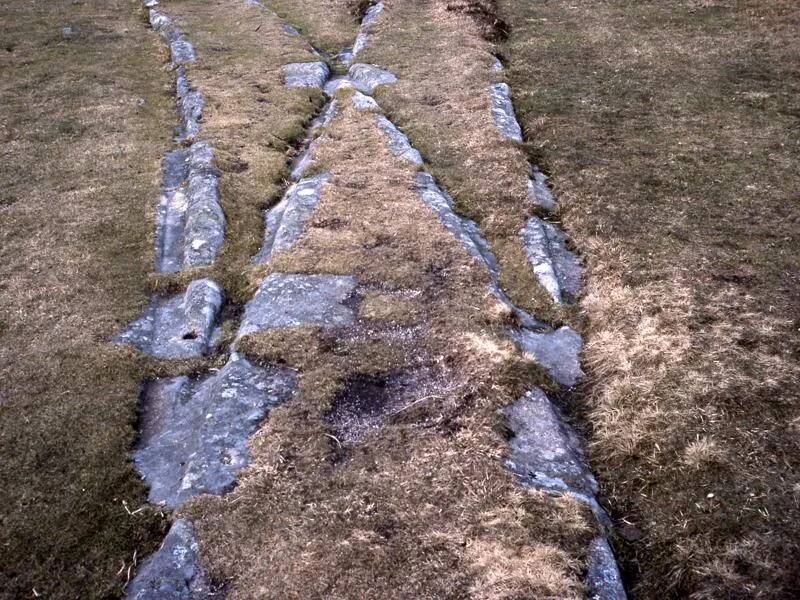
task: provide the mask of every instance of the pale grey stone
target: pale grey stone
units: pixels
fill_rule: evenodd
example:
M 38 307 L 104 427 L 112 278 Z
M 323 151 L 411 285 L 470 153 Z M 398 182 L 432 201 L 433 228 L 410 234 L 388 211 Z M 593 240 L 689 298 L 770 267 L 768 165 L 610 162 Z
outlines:
M 532 167 L 531 175 L 528 181 L 528 198 L 535 204 L 547 210 L 552 211 L 555 207 L 555 199 L 547 183 L 547 176 L 542 173 L 536 166 Z
M 369 64 L 358 63 L 352 65 L 348 71 L 349 79 L 355 88 L 366 94 L 372 95 L 375 89 L 380 86 L 396 83 L 397 79 L 391 72 Z
M 297 387 L 296 373 L 289 369 L 275 366 L 258 367 L 235 353 L 221 370 L 200 378 L 180 377 L 153 380 L 146 385 L 143 394 L 140 438 L 133 456 L 134 464 L 149 486 L 149 501 L 154 504 L 163 503 L 172 508 L 178 507 L 191 497 L 201 494 L 223 494 L 235 485 L 237 473 L 249 463 L 247 441 L 274 406 L 291 398 Z
M 503 68 L 502 62 L 498 59 L 496 57 L 493 63 L 492 63 L 490 67 L 490 71 L 493 73 L 498 73 L 502 72 Z
M 589 567 L 586 581 L 589 600 L 625 600 L 627 596 L 623 587 L 617 563 L 607 539 L 601 536 L 594 539 L 589 545 L 588 558 Z
M 223 301 L 222 291 L 216 283 L 209 279 L 191 281 L 184 294 L 166 298 L 154 296 L 144 314 L 114 338 L 114 342 L 134 346 L 143 352 L 159 358 L 185 358 L 200 357 L 208 351 L 211 345 L 215 322 Z
M 383 10 L 384 6 L 383 2 L 377 2 L 371 6 L 366 10 L 360 26 L 362 30 L 368 29 L 378 16 Z
M 159 5 L 159 4 L 158 0 L 145 0 L 144 5 L 147 8 L 152 8 Z
M 307 130 L 306 135 L 297 156 L 293 159 L 291 169 L 291 179 L 298 182 L 314 163 L 313 157 L 313 153 L 315 142 L 315 137 L 321 129 L 328 126 L 335 117 L 338 111 L 338 106 L 335 99 L 328 102 L 319 115 L 313 119 Z
M 190 522 L 184 519 L 178 519 L 173 524 L 158 551 L 145 561 L 125 591 L 125 600 L 209 600 L 220 599 L 224 596 L 216 590 L 199 562 L 198 546 L 193 527 Z
M 271 329 L 304 326 L 337 327 L 351 325 L 355 319 L 355 311 L 352 305 L 356 282 L 353 276 L 287 274 L 279 273 L 272 273 L 263 281 L 255 295 L 246 306 L 238 336 Z
M 360 111 L 376 111 L 380 109 L 377 103 L 373 98 L 358 91 L 355 91 L 352 96 L 351 100 L 354 107 Z
M 531 217 L 519 233 L 527 258 L 538 281 L 556 303 L 571 302 L 575 300 L 581 289 L 582 268 L 577 256 L 567 248 L 565 235 L 555 226 L 537 217 Z
M 327 81 L 323 89 L 324 93 L 332 98 L 339 89 L 344 89 L 353 88 L 354 86 L 349 77 L 341 76 L 336 76 Z
M 285 85 L 290 88 L 297 87 L 305 87 L 322 89 L 330 74 L 328 66 L 322 61 L 298 63 L 287 64 L 282 67 Z
M 160 34 L 162 38 L 169 46 L 170 50 L 171 60 L 174 66 L 184 65 L 196 60 L 196 53 L 192 45 L 180 29 L 176 26 L 171 18 L 152 8 L 149 12 L 149 20 L 152 27 Z
M 510 89 L 508 85 L 504 83 L 499 83 L 491 86 L 489 89 L 491 100 L 491 112 L 495 126 L 499 131 L 503 137 L 518 142 L 522 142 L 522 134 L 520 126 L 517 121 L 512 103 L 510 99 Z
M 200 123 L 202 119 L 205 103 L 202 93 L 191 87 L 183 67 L 177 67 L 176 72 L 176 85 L 177 107 L 180 123 L 176 131 L 176 142 L 190 141 L 195 139 L 200 132 Z
M 292 37 L 296 37 L 300 36 L 300 34 L 298 30 L 292 26 L 288 24 L 283 24 L 282 29 L 284 33 Z
M 512 336 L 518 344 L 524 353 L 528 354 L 535 362 L 544 368 L 555 382 L 568 387 L 574 386 L 583 375 L 580 365 L 579 357 L 582 347 L 582 341 L 580 335 L 566 325 L 555 331 L 549 332 L 535 332 L 524 330 L 518 330 L 512 331 Z
M 342 66 L 350 66 L 354 58 L 353 51 L 353 47 L 346 47 L 339 52 L 336 56 L 337 62 Z
M 422 166 L 423 162 L 421 155 L 416 149 L 412 147 L 406 135 L 399 131 L 393 123 L 382 114 L 376 114 L 374 117 L 378 126 L 388 139 L 387 146 L 392 154 L 416 166 Z
M 573 491 L 592 498 L 597 491 L 597 485 L 585 462 L 577 435 L 563 423 L 563 416 L 540 388 L 535 387 L 516 402 L 503 409 L 509 428 L 514 434 L 510 441 L 510 450 L 506 465 L 520 480 L 524 485 L 540 489 L 557 492 Z
M 75 32 L 72 26 L 67 25 L 61 28 L 61 35 L 63 40 L 69 40 L 75 37 Z
M 281 201 L 266 213 L 266 222 L 264 242 L 260 251 L 253 259 L 253 263 L 264 263 L 276 252 L 285 251 L 291 248 L 300 238 L 304 232 L 306 222 L 320 200 L 322 188 L 330 179 L 330 174 L 323 173 L 313 177 L 301 180 L 289 187 Z
M 212 265 L 224 241 L 226 222 L 219 200 L 219 172 L 213 165 L 213 151 L 206 142 L 198 142 L 186 149 L 179 149 L 169 153 L 165 157 L 161 197 L 156 212 L 156 234 L 155 238 L 156 270 L 160 272 L 175 272 L 186 268 Z
M 357 34 L 352 50 L 352 58 L 356 57 L 366 46 L 368 41 L 368 35 L 365 31 L 361 31 Z

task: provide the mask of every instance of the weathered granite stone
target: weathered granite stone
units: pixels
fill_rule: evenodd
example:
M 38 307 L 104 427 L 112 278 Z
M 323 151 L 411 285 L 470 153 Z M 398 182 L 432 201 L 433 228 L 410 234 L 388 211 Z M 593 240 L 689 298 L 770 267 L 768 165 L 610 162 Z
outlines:
M 174 66 L 184 65 L 196 59 L 196 54 L 193 46 L 182 32 L 168 16 L 152 8 L 149 12 L 149 21 L 154 30 L 158 31 L 164 41 L 169 45 L 171 60 Z
M 510 452 L 505 464 L 520 480 L 523 484 L 531 487 L 558 492 L 573 491 L 591 497 L 597 492 L 597 484 L 587 467 L 576 434 L 562 423 L 563 418 L 559 411 L 540 388 L 535 387 L 516 402 L 502 410 L 514 435 L 510 441 Z
M 366 10 L 360 26 L 362 30 L 368 29 L 374 21 L 383 10 L 384 6 L 383 2 L 377 2 L 371 6 Z
M 594 539 L 589 545 L 588 558 L 589 565 L 586 582 L 588 595 L 588 600 L 623 600 L 627 598 L 615 558 L 606 538 L 601 536 Z
M 281 367 L 257 367 L 234 352 L 226 366 L 212 375 L 196 379 L 185 376 L 155 380 L 148 383 L 143 391 L 140 441 L 133 455 L 134 464 L 149 486 L 149 501 L 154 504 L 163 503 L 172 508 L 178 507 L 191 497 L 201 494 L 222 494 L 234 486 L 237 473 L 249 463 L 247 441 L 274 406 L 291 398 L 297 386 L 295 371 Z
M 580 365 L 579 355 L 582 348 L 582 341 L 580 335 L 570 328 L 565 326 L 553 332 L 535 332 L 524 330 L 516 330 L 512 332 L 512 336 L 524 352 L 530 355 L 532 359 L 546 370 L 553 380 L 562 385 L 569 387 L 573 386 L 583 375 Z
M 355 90 L 351 98 L 351 102 L 356 109 L 360 111 L 376 111 L 380 109 L 377 103 L 373 98 Z
M 273 273 L 265 278 L 255 295 L 247 304 L 238 335 L 239 337 L 255 332 L 279 328 L 306 326 L 337 327 L 351 325 L 355 319 L 355 311 L 351 302 L 356 286 L 356 279 L 351 276 L 286 274 L 280 273 Z
M 547 183 L 547 176 L 542 173 L 536 166 L 532 167 L 531 175 L 528 181 L 528 198 L 535 204 L 547 210 L 553 210 L 555 207 L 555 199 Z
M 296 243 L 305 231 L 305 223 L 320 200 L 322 188 L 330 179 L 330 174 L 323 173 L 313 177 L 301 180 L 291 186 L 286 192 L 281 201 L 266 213 L 266 222 L 264 242 L 260 251 L 254 258 L 252 262 L 259 263 L 267 262 L 273 253 L 288 250 Z
M 293 63 L 285 65 L 281 69 L 284 77 L 284 81 L 286 86 L 291 88 L 296 87 L 306 87 L 322 89 L 330 74 L 328 66 L 322 61 L 299 63 Z
M 311 166 L 315 164 L 313 157 L 313 152 L 316 140 L 315 137 L 319 130 L 329 125 L 336 116 L 338 109 L 336 100 L 334 99 L 327 103 L 320 114 L 313 119 L 308 129 L 299 153 L 292 161 L 291 176 L 292 180 L 299 181 Z
M 566 246 L 566 237 L 557 227 L 537 217 L 531 217 L 519 234 L 529 262 L 539 282 L 551 296 L 556 303 L 573 302 L 580 292 L 582 275 L 582 268 L 578 259 Z
M 522 134 L 520 126 L 516 119 L 514 109 L 510 97 L 510 89 L 508 85 L 504 83 L 493 84 L 489 89 L 492 107 L 491 111 L 494 123 L 496 127 L 503 137 L 518 142 L 522 142 Z
M 184 294 L 168 298 L 154 297 L 142 317 L 132 323 L 122 332 L 113 338 L 116 343 L 131 345 L 146 353 L 159 358 L 188 358 L 202 356 L 211 346 L 215 322 L 223 300 L 222 291 L 216 283 L 208 279 L 191 281 Z
M 365 31 L 361 31 L 357 34 L 352 50 L 352 58 L 354 58 L 366 47 L 368 40 L 368 35 Z
M 493 63 L 492 63 L 490 67 L 490 71 L 493 73 L 498 73 L 502 72 L 503 68 L 502 62 L 498 59 L 496 57 Z
M 378 86 L 392 84 L 397 82 L 397 78 L 390 72 L 373 65 L 358 63 L 352 65 L 348 72 L 349 79 L 355 88 L 363 93 L 371 95 Z
M 327 81 L 323 89 L 324 93 L 332 98 L 339 89 L 352 89 L 354 86 L 349 77 L 343 76 L 335 76 Z
M 177 67 L 176 84 L 177 110 L 181 122 L 176 131 L 176 142 L 192 141 L 199 133 L 205 103 L 202 93 L 191 87 L 183 67 Z
M 400 132 L 392 122 L 383 115 L 377 113 L 374 117 L 378 126 L 388 139 L 387 146 L 392 154 L 416 166 L 422 166 L 423 162 L 421 155 L 416 149 L 412 147 L 406 135 Z
M 225 227 L 225 217 L 219 202 L 219 172 L 213 165 L 213 151 L 206 142 L 198 142 L 186 149 L 179 149 L 167 154 L 164 161 L 161 197 L 156 212 L 157 223 L 155 240 L 156 270 L 160 272 L 175 272 L 189 267 L 206 266 L 213 263 L 224 241 Z
M 69 25 L 61 27 L 61 35 L 62 39 L 67 40 L 72 40 L 75 36 L 75 31 L 73 27 Z
M 282 29 L 284 33 L 292 37 L 296 37 L 300 36 L 300 34 L 298 30 L 292 26 L 288 24 L 283 24 Z
M 152 8 L 158 5 L 159 4 L 158 0 L 145 0 L 144 5 L 147 8 Z
M 178 519 L 172 526 L 158 551 L 145 561 L 128 587 L 125 594 L 126 600 L 211 600 L 222 598 L 222 594 L 216 590 L 200 564 L 198 554 L 198 545 L 192 524 L 184 519 Z

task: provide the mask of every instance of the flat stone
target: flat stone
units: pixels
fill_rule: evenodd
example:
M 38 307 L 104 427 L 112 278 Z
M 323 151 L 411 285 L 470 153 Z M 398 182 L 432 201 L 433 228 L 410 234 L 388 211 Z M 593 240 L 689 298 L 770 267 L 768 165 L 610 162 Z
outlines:
M 381 85 L 386 85 L 396 83 L 398 78 L 390 72 L 370 64 L 357 63 L 352 65 L 348 72 L 349 78 L 355 88 L 363 93 L 372 95 L 375 89 Z
M 377 113 L 374 117 L 378 126 L 388 139 L 387 146 L 392 154 L 416 166 L 422 166 L 423 162 L 421 155 L 415 148 L 413 148 L 406 135 L 399 131 L 393 123 L 383 115 Z
M 497 277 L 497 262 L 489 247 L 488 242 L 481 236 L 476 224 L 457 215 L 453 209 L 454 203 L 452 198 L 437 185 L 433 177 L 428 172 L 420 172 L 415 176 L 418 191 L 424 203 L 433 210 L 443 225 L 458 241 L 470 255 L 489 270 L 493 277 Z
M 273 253 L 288 250 L 297 242 L 305 231 L 305 224 L 317 205 L 321 197 L 322 187 L 330 180 L 330 174 L 323 173 L 310 178 L 302 179 L 288 189 L 280 202 L 268 211 L 265 218 L 266 223 L 264 240 L 261 250 L 253 259 L 253 263 L 263 263 L 269 260 Z
M 519 234 L 529 262 L 538 280 L 556 303 L 573 302 L 580 292 L 582 275 L 582 268 L 576 255 L 567 248 L 565 235 L 555 226 L 537 217 L 531 217 Z
M 573 386 L 583 375 L 580 365 L 579 357 L 582 347 L 582 341 L 580 335 L 570 328 L 565 326 L 553 332 L 536 332 L 524 330 L 516 330 L 512 332 L 512 336 L 524 352 L 529 355 L 534 361 L 545 369 L 553 380 L 561 385 L 569 387 Z
M 627 598 L 616 561 L 607 539 L 601 536 L 594 539 L 589 545 L 588 558 L 589 563 L 586 581 L 587 589 L 587 599 L 592 600 L 623 600 Z
M 532 169 L 531 175 L 528 181 L 528 198 L 535 204 L 547 210 L 553 210 L 555 207 L 555 199 L 547 183 L 547 177 L 535 165 Z
M 291 398 L 297 387 L 296 374 L 293 370 L 277 366 L 259 367 L 234 353 L 227 364 L 212 375 L 196 379 L 185 376 L 155 380 L 148 383 L 143 392 L 140 440 L 133 455 L 134 464 L 149 486 L 149 501 L 154 504 L 163 503 L 172 508 L 178 507 L 191 497 L 201 494 L 222 494 L 234 487 L 237 473 L 249 463 L 247 441 L 274 406 Z
M 341 76 L 336 76 L 327 81 L 323 89 L 324 93 L 329 97 L 333 97 L 338 90 L 343 89 L 351 89 L 355 87 L 349 77 Z
M 143 316 L 132 323 L 122 332 L 113 338 L 116 343 L 127 344 L 155 357 L 173 359 L 199 357 L 206 353 L 212 344 L 215 322 L 223 301 L 222 291 L 216 283 L 209 279 L 200 279 L 190 283 L 184 294 L 166 298 L 155 296 Z
M 321 61 L 316 62 L 298 63 L 293 63 L 285 65 L 281 68 L 284 78 L 285 85 L 290 88 L 299 87 L 317 88 L 322 89 L 330 74 L 329 69 L 325 63 Z
M 376 111 L 380 109 L 377 103 L 373 98 L 355 90 L 351 98 L 351 102 L 356 109 L 360 111 Z
M 356 313 L 351 301 L 356 287 L 356 280 L 352 276 L 288 274 L 273 273 L 265 278 L 254 297 L 247 303 L 238 336 L 271 329 L 303 326 L 338 327 L 350 325 L 354 322 Z
M 126 600 L 211 600 L 224 597 L 214 587 L 200 564 L 198 554 L 198 546 L 193 527 L 190 522 L 184 519 L 178 519 L 172 526 L 158 551 L 145 561 L 127 588 L 125 594 Z
M 187 149 L 179 149 L 166 154 L 163 165 L 162 193 L 156 212 L 156 233 L 155 240 L 156 270 L 160 272 L 175 272 L 186 268 L 212 265 L 224 241 L 226 222 L 219 200 L 219 172 L 213 165 L 214 156 L 211 147 L 205 142 L 197 142 Z
M 540 388 L 535 387 L 516 402 L 503 409 L 509 428 L 514 434 L 510 441 L 510 452 L 505 464 L 525 486 L 556 492 L 573 491 L 586 496 L 595 496 L 597 485 L 585 462 L 576 433 L 563 424 L 563 416 Z
M 510 99 L 510 89 L 508 85 L 504 83 L 500 83 L 490 86 L 489 91 L 492 105 L 491 112 L 495 126 L 504 138 L 517 142 L 522 142 L 522 134 L 520 126 L 515 116 L 513 105 Z

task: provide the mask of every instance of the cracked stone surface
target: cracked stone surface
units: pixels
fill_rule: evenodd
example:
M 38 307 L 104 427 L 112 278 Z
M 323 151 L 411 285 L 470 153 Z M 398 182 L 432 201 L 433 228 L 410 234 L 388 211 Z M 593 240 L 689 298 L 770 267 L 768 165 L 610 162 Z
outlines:
M 392 154 L 416 166 L 422 166 L 423 162 L 421 155 L 416 149 L 412 147 L 406 135 L 399 131 L 393 123 L 383 115 L 376 114 L 375 119 L 378 126 L 388 139 L 387 146 Z
M 516 142 L 522 142 L 522 134 L 520 126 L 515 116 L 513 105 L 510 99 L 510 89 L 508 85 L 504 83 L 499 83 L 491 86 L 489 89 L 491 100 L 491 112 L 494 123 L 496 127 L 503 137 Z
M 536 166 L 532 167 L 531 175 L 528 181 L 528 186 L 527 190 L 529 199 L 535 204 L 547 210 L 552 211 L 555 207 L 555 199 L 547 183 L 547 178 Z
M 586 580 L 588 600 L 623 600 L 627 598 L 615 558 L 606 538 L 599 536 L 592 541 L 589 546 L 588 557 L 589 566 Z
M 200 123 L 202 119 L 205 102 L 202 93 L 192 88 L 189 83 L 184 67 L 178 67 L 176 81 L 177 108 L 180 119 L 180 124 L 176 131 L 176 141 L 181 142 L 194 139 L 200 133 Z
M 573 387 L 583 375 L 580 365 L 579 355 L 582 348 L 582 341 L 580 335 L 566 325 L 555 331 L 549 332 L 535 332 L 524 330 L 517 330 L 512 332 L 512 336 L 523 351 L 547 371 L 554 381 L 564 386 Z
M 273 273 L 265 278 L 252 300 L 247 303 L 238 336 L 271 329 L 304 326 L 339 327 L 354 324 L 356 311 L 351 302 L 356 286 L 356 280 L 352 276 L 288 274 Z
M 160 272 L 175 272 L 185 268 L 212 265 L 224 241 L 226 222 L 219 200 L 219 172 L 213 165 L 214 156 L 211 147 L 205 142 L 197 142 L 188 148 L 175 150 L 167 154 L 163 162 L 162 193 L 156 211 L 156 270 Z
M 266 224 L 264 241 L 260 252 L 252 259 L 256 263 L 263 263 L 269 260 L 273 253 L 288 250 L 299 240 L 305 230 L 305 223 L 313 212 L 320 199 L 322 188 L 330 179 L 330 174 L 323 173 L 316 176 L 298 181 L 289 188 L 280 202 L 267 212 L 265 220 Z
M 221 494 L 234 487 L 237 473 L 250 462 L 246 442 L 274 406 L 289 399 L 294 395 L 297 385 L 295 372 L 281 366 L 258 367 L 234 353 L 225 367 L 211 375 L 196 379 L 185 376 L 153 380 L 147 384 L 143 393 L 141 436 L 133 457 L 135 466 L 149 485 L 149 501 L 154 504 L 164 503 L 173 509 L 192 497 L 202 493 Z
M 281 68 L 284 78 L 285 85 L 290 88 L 297 87 L 306 87 L 322 89 L 330 74 L 328 66 L 322 61 L 298 63 L 292 63 L 285 65 Z
M 198 546 L 193 527 L 190 522 L 184 519 L 178 519 L 172 526 L 158 551 L 145 561 L 127 588 L 125 596 L 126 600 L 194 600 L 223 598 L 223 596 L 215 590 L 199 562 L 198 553 Z
M 348 77 L 354 87 L 361 92 L 372 96 L 375 89 L 381 85 L 386 85 L 396 83 L 398 78 L 390 72 L 370 64 L 357 63 L 352 65 L 348 72 Z
M 526 485 L 535 488 L 560 492 L 573 491 L 592 497 L 597 491 L 597 483 L 587 468 L 576 433 L 564 425 L 562 415 L 540 388 L 535 387 L 515 403 L 502 410 L 514 435 L 510 441 L 510 453 L 505 465 Z
M 566 246 L 566 237 L 557 227 L 537 217 L 531 217 L 519 234 L 529 262 L 539 282 L 546 290 L 556 303 L 573 302 L 580 292 L 582 275 L 582 268 L 578 259 Z
M 143 315 L 114 338 L 114 342 L 130 345 L 154 357 L 171 359 L 199 357 L 205 354 L 212 345 L 215 322 L 223 301 L 222 291 L 216 283 L 208 278 L 191 282 L 184 294 L 166 298 L 155 296 Z

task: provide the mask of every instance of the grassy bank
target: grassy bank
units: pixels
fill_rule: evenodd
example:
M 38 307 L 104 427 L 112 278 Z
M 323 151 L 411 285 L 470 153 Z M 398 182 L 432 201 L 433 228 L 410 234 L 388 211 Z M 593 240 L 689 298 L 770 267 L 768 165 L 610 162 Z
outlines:
M 523 3 L 500 1 L 501 13 L 512 30 L 503 50 L 530 154 L 551 174 L 559 196 L 564 224 L 589 261 L 588 288 L 582 306 L 590 320 L 585 358 L 593 380 L 586 390 L 593 465 L 621 524 L 619 545 L 628 580 L 639 598 L 790 597 L 798 592 L 797 566 L 800 513 L 798 411 L 800 280 L 800 177 L 797 170 L 800 75 L 798 71 L 800 13 L 792 3 L 640 2 Z

